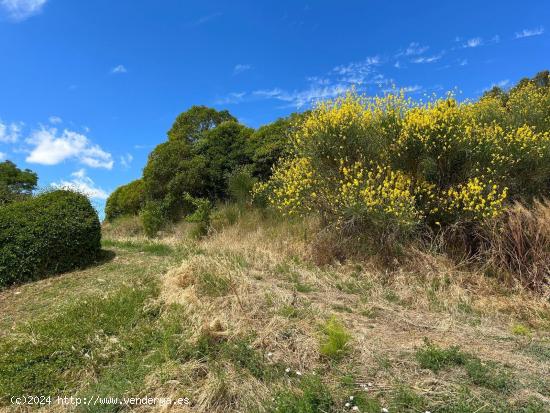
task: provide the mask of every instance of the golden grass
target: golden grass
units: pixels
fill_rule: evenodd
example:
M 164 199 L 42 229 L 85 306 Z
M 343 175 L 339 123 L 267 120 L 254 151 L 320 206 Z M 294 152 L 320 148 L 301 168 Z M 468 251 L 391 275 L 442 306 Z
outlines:
M 352 372 L 358 383 L 373 382 L 373 392 L 382 398 L 398 386 L 398 381 L 407 383 L 419 392 L 428 395 L 458 392 L 461 380 L 451 373 L 447 376 L 419 370 L 411 355 L 426 337 L 442 346 L 455 345 L 482 358 L 511 366 L 518 377 L 521 387 L 514 397 L 532 395 L 548 401 L 548 397 L 531 388 L 532 380 L 548 377 L 550 362 L 538 360 L 518 350 L 526 343 L 513 334 L 511 326 L 520 322 L 532 327 L 537 340 L 549 340 L 550 305 L 544 297 L 533 294 L 520 286 L 504 287 L 498 279 L 453 263 L 447 257 L 410 249 L 397 269 L 383 271 L 376 265 L 365 261 L 319 266 L 312 263 L 309 235 L 316 222 L 280 222 L 263 218 L 255 211 L 243 215 L 237 225 L 225 225 L 200 242 L 201 254 L 192 256 L 166 275 L 161 296 L 165 304 L 183 304 L 192 321 L 194 341 L 204 334 L 213 334 L 224 341 L 253 334 L 251 346 L 271 361 L 301 372 L 324 371 L 324 381 L 335 384 L 339 379 L 336 373 L 326 369 L 326 362 L 320 355 L 321 325 L 335 315 L 351 334 L 350 353 L 343 361 L 339 371 Z M 254 377 L 238 376 L 230 365 L 224 367 L 225 374 L 222 378 L 203 364 L 199 367 L 195 361 L 183 371 L 208 369 L 193 377 L 193 397 L 199 411 L 210 412 L 243 411 L 265 408 L 265 402 L 283 382 L 273 382 L 269 389 Z M 228 279 L 230 286 L 223 295 L 212 296 L 201 294 L 198 289 L 201 273 Z

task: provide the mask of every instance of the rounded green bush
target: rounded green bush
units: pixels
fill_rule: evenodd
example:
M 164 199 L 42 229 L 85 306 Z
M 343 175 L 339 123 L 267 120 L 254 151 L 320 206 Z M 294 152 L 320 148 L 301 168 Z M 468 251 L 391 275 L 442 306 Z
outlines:
M 57 190 L 36 196 L 28 200 L 0 207 L 0 287 L 44 277 L 48 275 L 73 269 L 88 264 L 96 259 L 100 248 L 101 234 L 98 216 L 87 197 L 81 194 L 65 190 Z

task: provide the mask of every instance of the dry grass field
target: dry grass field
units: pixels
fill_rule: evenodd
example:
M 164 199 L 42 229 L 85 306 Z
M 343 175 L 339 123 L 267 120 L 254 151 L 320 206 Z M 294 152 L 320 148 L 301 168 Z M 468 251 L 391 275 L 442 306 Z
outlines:
M 446 257 L 410 249 L 388 270 L 366 260 L 319 265 L 312 262 L 310 221 L 283 222 L 250 210 L 216 225 L 209 236 L 197 241 L 187 237 L 185 225 L 174 229 L 154 242 L 145 240 L 127 221 L 123 229 L 106 227 L 104 233 L 105 259 L 91 267 L 0 292 L 0 393 L 90 397 L 188 397 L 189 406 L 122 406 L 122 410 L 150 411 L 249 412 L 321 412 L 325 411 L 398 412 L 547 412 L 550 405 L 550 306 L 546 297 L 501 282 L 464 263 L 453 263 Z M 120 405 L 51 406 L 43 406 L 44 411 L 120 411 Z M 1 399 L 5 411 L 19 411 L 5 398 Z

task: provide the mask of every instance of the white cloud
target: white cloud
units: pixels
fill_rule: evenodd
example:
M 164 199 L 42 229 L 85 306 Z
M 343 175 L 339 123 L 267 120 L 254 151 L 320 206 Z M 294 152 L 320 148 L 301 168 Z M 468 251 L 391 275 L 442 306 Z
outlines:
M 510 79 L 505 79 L 500 81 L 495 84 L 492 85 L 492 87 L 497 86 L 502 88 L 508 85 L 510 81 L 508 80 Z
M 543 34 L 545 30 L 544 27 L 540 26 L 540 27 L 532 29 L 524 29 L 520 32 L 516 32 L 515 34 L 515 38 L 517 39 L 524 38 L 541 35 Z
M 383 85 L 389 83 L 390 80 L 386 79 L 383 75 L 377 72 L 377 67 L 383 63 L 378 56 L 372 56 L 360 61 L 337 66 L 323 76 L 314 76 L 306 77 L 307 84 L 305 88 L 291 91 L 280 88 L 261 89 L 250 92 L 234 92 L 221 99 L 216 100 L 216 103 L 239 103 L 243 101 L 250 101 L 259 99 L 278 100 L 288 104 L 285 106 L 300 108 L 320 100 L 332 98 L 343 94 L 353 86 L 358 90 L 365 90 L 367 85 Z
M 509 86 L 510 81 L 509 79 L 505 79 L 500 81 L 499 82 L 493 83 L 488 87 L 484 88 L 481 92 L 485 92 L 490 90 L 494 88 L 494 87 L 505 88 L 508 84 Z
M 247 92 L 231 92 L 233 93 L 229 93 L 226 97 L 216 99 L 214 103 L 220 105 L 232 104 L 236 104 L 242 102 L 246 93 Z
M 417 64 L 432 63 L 436 62 L 440 60 L 442 56 L 442 54 L 438 54 L 440 55 L 429 56 L 425 57 L 426 56 L 422 56 L 412 59 L 411 62 Z
M 422 46 L 418 43 L 417 42 L 413 42 L 409 44 L 404 53 L 404 55 L 409 56 L 419 55 L 424 53 L 425 52 L 429 49 L 429 46 Z
M 236 75 L 241 73 L 252 69 L 252 66 L 248 64 L 236 64 L 233 70 L 233 74 Z
M 5 143 L 13 143 L 17 141 L 20 135 L 22 123 L 3 123 L 0 119 L 0 142 Z
M 132 155 L 128 153 L 125 155 L 120 156 L 120 161 L 121 165 L 125 168 L 129 168 L 131 163 L 133 160 L 133 155 Z
M 34 132 L 27 140 L 28 143 L 34 146 L 26 160 L 27 162 L 48 165 L 56 165 L 68 159 L 74 159 L 81 163 L 90 167 L 112 169 L 113 163 L 112 157 L 110 153 L 106 152 L 97 145 L 93 144 L 85 135 L 65 129 L 60 133 L 54 128 L 43 128 Z
M 211 13 L 213 14 L 203 16 L 194 21 L 189 23 L 188 26 L 190 27 L 194 27 L 202 25 L 211 21 L 219 17 L 223 13 L 219 12 L 215 12 L 217 13 Z
M 407 93 L 412 93 L 417 92 L 423 89 L 420 85 L 412 85 L 414 86 L 409 86 L 403 87 L 400 89 Z
M 468 60 L 466 59 L 464 59 L 460 61 L 459 64 L 460 66 L 464 66 L 468 65 Z
M 466 42 L 463 46 L 463 47 L 468 48 L 474 48 L 483 45 L 483 41 L 482 38 L 478 37 L 477 37 L 467 40 Z
M 120 74 L 127 73 L 127 70 L 125 66 L 121 64 L 112 68 L 111 71 L 112 74 Z
M 289 103 L 290 106 L 300 108 L 306 105 L 314 103 L 319 100 L 333 98 L 343 94 L 348 90 L 348 86 L 344 84 L 333 84 L 324 86 L 310 85 L 310 88 L 300 91 L 294 91 L 290 92 L 278 88 L 267 90 L 257 90 L 253 92 L 253 95 L 264 98 L 278 100 Z
M 49 122 L 52 124 L 57 124 L 62 123 L 62 119 L 60 117 L 56 116 L 50 116 L 49 118 Z
M 362 61 L 349 63 L 345 65 L 340 65 L 333 68 L 332 72 L 340 76 L 338 81 L 353 84 L 360 85 L 366 82 L 372 75 L 375 71 L 375 66 L 381 64 L 381 60 L 379 56 L 371 56 Z
M 17 22 L 22 21 L 32 16 L 37 14 L 41 11 L 47 0 L 0 0 L 0 8 L 6 12 L 10 19 Z
M 3 152 L 0 152 L 0 161 L 2 161 L 6 160 L 7 156 L 7 154 Z
M 61 188 L 74 190 L 79 192 L 93 199 L 97 199 L 104 200 L 108 198 L 108 193 L 100 187 L 97 187 L 92 179 L 86 175 L 86 169 L 81 169 L 76 171 L 71 174 L 72 178 L 71 180 L 62 180 L 56 183 L 52 183 L 52 186 L 56 188 Z

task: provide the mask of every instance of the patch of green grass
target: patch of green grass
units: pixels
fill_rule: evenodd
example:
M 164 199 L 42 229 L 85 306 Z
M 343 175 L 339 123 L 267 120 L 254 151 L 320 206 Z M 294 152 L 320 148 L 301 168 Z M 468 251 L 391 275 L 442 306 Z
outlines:
M 461 352 L 457 346 L 453 346 L 446 349 L 441 348 L 425 339 L 425 344 L 423 348 L 418 349 L 415 355 L 421 367 L 437 372 L 443 368 L 455 366 L 463 366 L 472 383 L 476 385 L 485 387 L 489 389 L 501 392 L 508 392 L 513 386 L 513 381 L 511 376 L 506 370 L 495 363 L 487 362 L 482 362 L 478 357 L 465 353 Z
M 279 309 L 278 313 L 282 316 L 290 319 L 294 319 L 299 318 L 302 316 L 302 312 L 297 308 L 295 306 L 289 305 L 284 305 Z
M 516 324 L 511 327 L 511 333 L 515 335 L 522 336 L 530 336 L 531 334 L 531 330 L 526 326 L 522 324 Z
M 117 248 L 122 249 L 133 252 L 144 252 L 152 255 L 161 256 L 166 256 L 171 254 L 174 252 L 173 248 L 165 244 L 147 241 L 124 241 L 105 239 L 101 241 L 104 248 Z
M 392 290 L 387 290 L 384 294 L 384 298 L 389 302 L 391 303 L 398 304 L 401 302 L 401 299 L 397 293 Z
M 426 411 L 428 403 L 424 398 L 418 395 L 408 388 L 400 385 L 392 395 L 390 403 L 389 411 L 402 412 L 419 412 Z
M 324 356 L 333 359 L 338 359 L 344 356 L 348 351 L 348 344 L 351 339 L 351 335 L 335 317 L 330 318 L 322 328 L 323 336 L 320 345 L 320 353 Z
M 226 295 L 230 291 L 231 287 L 231 280 L 224 276 L 208 271 L 203 271 L 197 274 L 195 286 L 198 294 L 213 297 L 220 297 Z
M 542 361 L 550 362 L 550 342 L 541 342 L 531 341 L 528 345 L 522 348 L 522 351 L 526 354 L 530 355 L 539 360 Z
M 424 347 L 417 350 L 415 355 L 416 359 L 422 368 L 431 370 L 437 372 L 443 368 L 455 365 L 463 365 L 466 361 L 467 357 L 464 353 L 460 352 L 459 347 L 454 346 L 447 349 L 443 349 L 432 343 L 426 339 L 424 341 Z
M 498 367 L 495 363 L 482 362 L 477 357 L 470 357 L 464 365 L 466 371 L 473 384 L 485 387 L 489 389 L 501 392 L 507 392 L 511 390 L 513 386 L 513 381 L 509 373 L 502 368 Z
M 283 375 L 284 373 L 284 368 L 278 364 L 270 364 L 264 355 L 252 347 L 252 340 L 248 337 L 237 337 L 227 341 L 217 340 L 204 334 L 199 337 L 194 347 L 189 348 L 189 357 L 197 359 L 205 360 L 215 369 L 224 360 L 230 362 L 239 369 L 248 371 L 253 376 L 260 380 L 267 382 Z
M 315 290 L 314 289 L 314 288 L 308 284 L 304 283 L 299 280 L 298 280 L 294 282 L 294 286 L 296 291 L 302 293 L 309 293 Z
M 281 391 L 276 395 L 268 411 L 272 413 L 304 413 L 331 412 L 335 411 L 335 403 L 329 389 L 321 381 L 317 376 L 306 376 L 299 382 L 297 386 L 291 387 Z
M 1 396 L 32 394 L 46 394 L 50 395 L 73 394 L 83 387 L 83 377 L 94 383 L 82 393 L 102 390 L 105 395 L 120 394 L 139 388 L 146 374 L 168 358 L 176 358 L 184 341 L 180 336 L 184 333 L 181 313 L 172 318 L 162 314 L 159 306 L 149 304 L 151 298 L 157 296 L 158 291 L 155 281 L 137 279 L 132 287 L 124 287 L 103 299 L 99 297 L 75 303 L 65 308 L 58 314 L 21 325 L 15 333 L 0 340 L 0 382 Z M 0 398 L 0 404 L 7 402 Z

